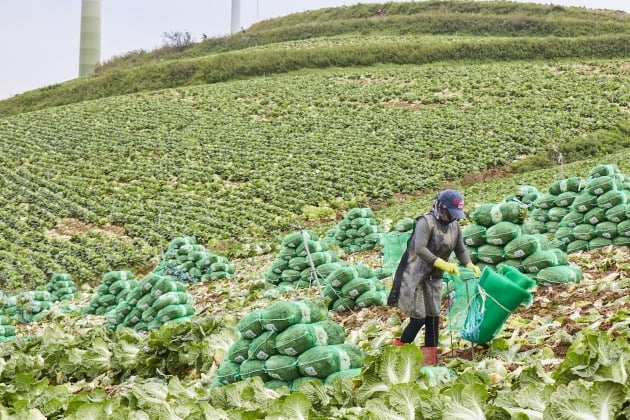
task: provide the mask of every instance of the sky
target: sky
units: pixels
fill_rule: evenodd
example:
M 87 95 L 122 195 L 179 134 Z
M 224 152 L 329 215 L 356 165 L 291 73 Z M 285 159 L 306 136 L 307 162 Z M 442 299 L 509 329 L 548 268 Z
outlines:
M 78 77 L 81 6 L 81 0 L 0 0 L 0 100 L 22 92 L 72 79 Z M 203 33 L 210 37 L 227 35 L 230 31 L 231 14 L 231 0 L 101 0 L 101 56 L 103 61 L 130 51 L 142 49 L 149 51 L 164 44 L 163 32 L 189 31 L 195 40 L 200 40 Z M 260 20 L 318 8 L 355 4 L 361 1 L 327 0 L 241 0 L 241 25 L 245 28 Z M 630 11 L 630 0 L 552 0 L 539 3 Z M 379 1 L 365 0 L 362 3 Z

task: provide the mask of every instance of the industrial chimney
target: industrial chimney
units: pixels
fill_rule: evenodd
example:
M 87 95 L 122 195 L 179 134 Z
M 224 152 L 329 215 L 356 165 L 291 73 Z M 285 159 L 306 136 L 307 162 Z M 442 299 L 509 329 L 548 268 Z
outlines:
M 97 65 L 100 61 L 100 48 L 101 28 L 100 15 L 101 9 L 100 0 L 82 0 L 81 13 L 80 57 L 79 60 L 79 77 L 93 74 Z
M 234 34 L 240 31 L 240 0 L 232 0 L 231 5 L 231 34 Z

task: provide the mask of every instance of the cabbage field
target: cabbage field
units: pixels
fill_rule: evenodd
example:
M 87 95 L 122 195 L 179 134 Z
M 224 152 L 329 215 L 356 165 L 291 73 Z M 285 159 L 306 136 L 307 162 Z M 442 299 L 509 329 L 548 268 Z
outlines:
M 44 283 L 54 271 L 66 271 L 82 281 L 95 282 L 102 273 L 118 269 L 143 269 L 156 263 L 165 244 L 172 238 L 194 234 L 201 243 L 230 256 L 270 252 L 279 235 L 305 222 L 305 205 L 333 216 L 338 209 L 437 188 L 443 181 L 505 163 L 549 145 L 588 135 L 626 118 L 629 96 L 623 61 L 389 66 L 293 74 L 110 98 L 0 119 L 0 281 L 12 288 Z

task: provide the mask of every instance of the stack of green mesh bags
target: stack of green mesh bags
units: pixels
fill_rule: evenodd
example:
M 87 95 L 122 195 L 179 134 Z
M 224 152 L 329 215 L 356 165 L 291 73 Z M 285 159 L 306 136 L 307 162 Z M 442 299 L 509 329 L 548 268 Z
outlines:
M 542 193 L 533 204 L 532 209 L 529 216 L 531 220 L 526 224 L 525 229 L 527 233 L 544 233 L 555 234 L 560 227 L 563 219 L 570 214 L 568 220 L 574 219 L 575 215 L 573 203 L 584 189 L 585 181 L 579 177 L 570 177 L 565 179 L 556 181 L 550 185 L 547 193 Z
M 362 308 L 372 306 L 384 306 L 387 302 L 388 292 L 380 279 L 388 273 L 380 269 L 372 271 L 368 266 L 362 264 L 351 266 L 345 266 L 337 268 L 328 274 L 324 281 L 325 286 L 322 293 L 327 303 L 329 308 L 337 312 L 343 312 L 351 310 L 357 307 Z
M 113 271 L 107 273 L 102 276 L 100 285 L 95 288 L 95 293 L 88 305 L 83 309 L 83 313 L 100 315 L 104 314 L 113 308 L 120 302 L 124 300 L 129 292 L 137 283 L 133 274 L 128 271 Z
M 154 271 L 155 272 L 171 276 L 177 280 L 185 282 L 199 282 L 212 281 L 232 277 L 235 271 L 234 265 L 230 263 L 226 257 L 217 255 L 202 245 L 197 243 L 195 237 L 176 237 L 168 245 L 162 261 Z
M 260 377 L 268 388 L 275 388 L 286 386 L 293 390 L 298 390 L 301 384 L 309 380 L 318 380 L 329 384 L 336 378 L 357 376 L 364 359 L 363 351 L 351 344 L 344 344 L 345 333 L 342 327 L 328 319 L 328 312 L 323 305 L 308 301 L 281 301 L 261 310 L 256 310 L 241 319 L 237 326 L 237 331 L 240 338 L 229 348 L 226 358 L 216 372 L 214 385 L 222 386 L 252 377 Z
M 16 337 L 15 329 L 11 323 L 11 321 L 9 317 L 5 315 L 0 315 L 0 341 L 5 341 L 12 338 Z
M 390 232 L 382 234 L 381 238 L 382 252 L 382 268 L 383 276 L 378 276 L 381 278 L 392 276 L 398 266 L 407 246 L 407 243 L 411 235 L 414 228 L 415 220 L 409 217 L 405 217 L 397 221 L 394 225 L 394 229 Z
M 3 292 L 0 291 L 0 312 L 14 319 L 17 315 L 18 309 L 18 296 L 11 296 L 7 295 Z
M 14 313 L 14 317 L 18 322 L 23 323 L 37 322 L 43 318 L 48 310 L 54 309 L 55 306 L 52 295 L 47 291 L 41 290 L 23 292 L 17 296 L 17 309 Z
M 358 252 L 375 248 L 380 243 L 382 230 L 378 225 L 371 208 L 354 208 L 348 211 L 344 219 L 338 223 L 337 227 L 327 232 L 327 237 L 342 248 L 348 254 Z
M 184 284 L 168 276 L 151 273 L 139 281 L 129 289 L 124 298 L 105 314 L 107 328 L 118 329 L 125 327 L 132 328 L 137 331 L 154 330 L 159 328 L 167 322 L 185 322 L 191 319 L 194 314 L 195 310 L 192 304 L 193 298 L 187 292 Z
M 540 285 L 556 284 L 582 281 L 582 272 L 576 267 L 570 266 L 566 255 L 562 250 L 551 247 L 546 236 L 542 234 L 524 233 L 523 222 L 527 214 L 526 207 L 514 201 L 498 204 L 486 204 L 479 207 L 472 213 L 472 219 L 476 224 L 465 227 L 462 231 L 462 236 L 471 259 L 481 267 L 488 266 L 493 269 L 500 269 L 502 265 L 509 265 L 537 280 Z
M 560 221 L 554 237 L 559 247 L 569 253 L 599 248 L 610 245 L 623 246 L 630 246 L 630 181 L 630 177 L 619 172 L 615 165 L 598 165 L 591 170 L 582 190 L 574 195 L 570 207 L 565 215 Z M 551 185 L 550 193 L 554 191 Z M 562 194 L 556 200 L 560 201 Z
M 288 288 L 309 288 L 315 280 L 314 276 L 318 275 L 321 280 L 331 271 L 341 266 L 340 259 L 336 252 L 330 250 L 326 242 L 320 240 L 314 232 L 307 230 L 292 233 L 286 236 L 281 243 L 282 248 L 266 273 L 265 278 L 267 282 L 278 286 L 278 288 L 284 290 Z M 312 273 L 313 266 L 317 273 Z
M 77 287 L 71 275 L 67 273 L 54 273 L 49 281 L 46 285 L 46 289 L 51 295 L 54 302 L 74 299 L 77 293 Z

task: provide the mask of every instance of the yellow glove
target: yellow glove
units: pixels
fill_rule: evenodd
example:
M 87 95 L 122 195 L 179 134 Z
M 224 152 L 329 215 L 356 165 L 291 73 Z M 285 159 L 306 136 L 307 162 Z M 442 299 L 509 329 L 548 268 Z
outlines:
M 460 273 L 458 269 L 457 265 L 445 261 L 440 258 L 439 258 L 434 262 L 433 266 L 444 271 L 450 274 L 453 274 L 459 277 Z
M 474 272 L 475 277 L 479 277 L 481 275 L 481 271 L 478 267 L 471 263 L 467 263 L 466 267 Z

